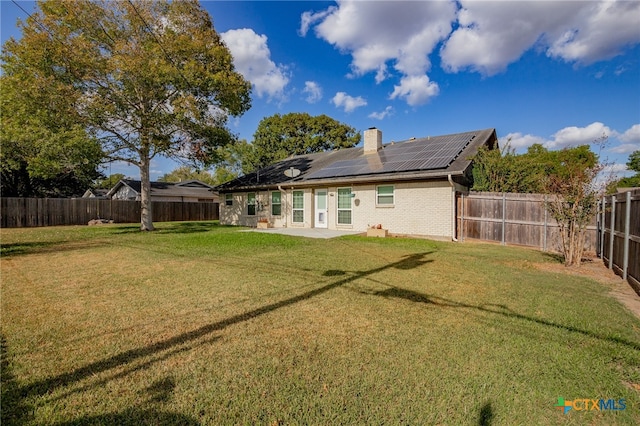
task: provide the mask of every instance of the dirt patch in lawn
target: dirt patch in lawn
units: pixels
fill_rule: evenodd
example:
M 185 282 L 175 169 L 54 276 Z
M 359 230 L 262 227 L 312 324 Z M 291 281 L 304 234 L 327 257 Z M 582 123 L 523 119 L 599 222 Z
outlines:
M 629 284 L 605 266 L 601 259 L 594 258 L 583 260 L 581 267 L 566 267 L 559 263 L 542 263 L 536 264 L 537 268 L 549 272 L 562 273 L 590 278 L 607 286 L 610 290 L 610 294 L 625 306 L 640 319 L 640 298 Z

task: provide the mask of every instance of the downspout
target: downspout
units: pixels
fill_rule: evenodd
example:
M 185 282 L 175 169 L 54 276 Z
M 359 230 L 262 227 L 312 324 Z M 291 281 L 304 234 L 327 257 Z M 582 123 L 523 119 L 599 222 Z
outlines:
M 455 192 L 456 194 L 454 182 L 452 180 L 451 174 L 448 174 L 447 177 L 449 183 L 452 189 L 452 214 L 451 231 L 451 235 L 452 241 L 457 242 L 458 242 L 458 240 L 455 235 L 456 223 L 457 218 L 456 217 L 456 201 Z
M 283 227 L 286 228 L 287 228 L 287 206 L 286 202 L 284 203 L 282 203 L 282 197 L 281 199 L 281 203 L 284 204 L 284 222 Z M 288 200 L 287 199 L 286 194 L 286 190 L 281 187 L 283 186 L 279 185 L 277 186 L 279 190 L 280 192 L 281 190 L 281 194 L 284 194 L 284 201 Z

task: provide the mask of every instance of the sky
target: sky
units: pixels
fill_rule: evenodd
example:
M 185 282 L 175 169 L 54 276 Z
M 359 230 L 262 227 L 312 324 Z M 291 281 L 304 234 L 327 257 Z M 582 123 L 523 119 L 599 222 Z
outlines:
M 384 143 L 495 127 L 502 147 L 508 142 L 519 153 L 535 142 L 555 150 L 589 143 L 611 172 L 630 176 L 625 166 L 629 154 L 640 147 L 640 1 L 474 1 L 366 1 L 322 2 L 294 1 L 201 1 L 233 55 L 236 69 L 252 83 L 252 108 L 240 118 L 230 118 L 229 127 L 239 138 L 251 141 L 261 119 L 278 113 L 305 112 L 314 115 L 325 114 L 362 132 L 372 126 L 382 130 Z M 15 21 L 28 17 L 13 1 L 4 0 L 0 3 L 2 43 L 9 37 L 21 37 Z M 152 180 L 179 165 L 158 157 L 152 161 Z M 139 178 L 138 170 L 115 162 L 103 171 Z M 36 6 L 33 2 L 16 2 L 30 14 Z M 593 144 L 606 135 L 606 145 Z

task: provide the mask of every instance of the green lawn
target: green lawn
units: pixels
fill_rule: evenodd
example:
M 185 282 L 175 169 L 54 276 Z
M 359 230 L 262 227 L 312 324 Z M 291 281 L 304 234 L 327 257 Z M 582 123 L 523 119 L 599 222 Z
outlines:
M 640 416 L 640 321 L 611 298 L 606 285 L 574 275 L 545 272 L 538 265 L 558 261 L 538 251 L 484 244 L 460 244 L 414 239 L 370 239 L 359 237 L 318 240 L 246 232 L 209 223 L 156 224 L 160 231 L 140 234 L 136 226 L 70 227 L 1 230 L 2 376 L 2 424 L 153 424 L 325 424 L 506 424 L 639 424 Z M 559 399 L 625 399 L 625 411 L 562 411 L 554 407 Z

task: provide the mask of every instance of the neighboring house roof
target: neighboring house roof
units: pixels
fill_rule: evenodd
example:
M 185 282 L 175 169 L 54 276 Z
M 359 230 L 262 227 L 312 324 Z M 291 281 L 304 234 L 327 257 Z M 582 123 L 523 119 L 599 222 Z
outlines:
M 82 198 L 106 198 L 108 191 L 107 189 L 87 189 L 83 195 L 82 194 Z
M 192 180 L 176 183 L 150 181 L 151 187 L 151 197 L 186 197 L 213 198 L 215 195 L 212 190 L 212 186 L 197 180 Z M 118 190 L 124 186 L 129 187 L 139 195 L 141 192 L 141 181 L 137 180 L 122 179 L 107 193 L 107 197 L 111 198 Z
M 483 144 L 492 148 L 498 145 L 495 128 L 433 137 L 414 138 L 405 141 L 388 143 L 377 152 L 364 154 L 364 147 L 350 148 L 318 153 L 294 156 L 259 170 L 237 178 L 216 187 L 221 193 L 241 190 L 273 188 L 285 184 L 289 187 L 304 187 L 348 183 L 422 180 L 444 178 L 450 175 L 463 182 L 467 182 L 471 171 L 472 157 Z M 294 177 L 289 177 L 284 173 L 293 168 L 301 172 Z

